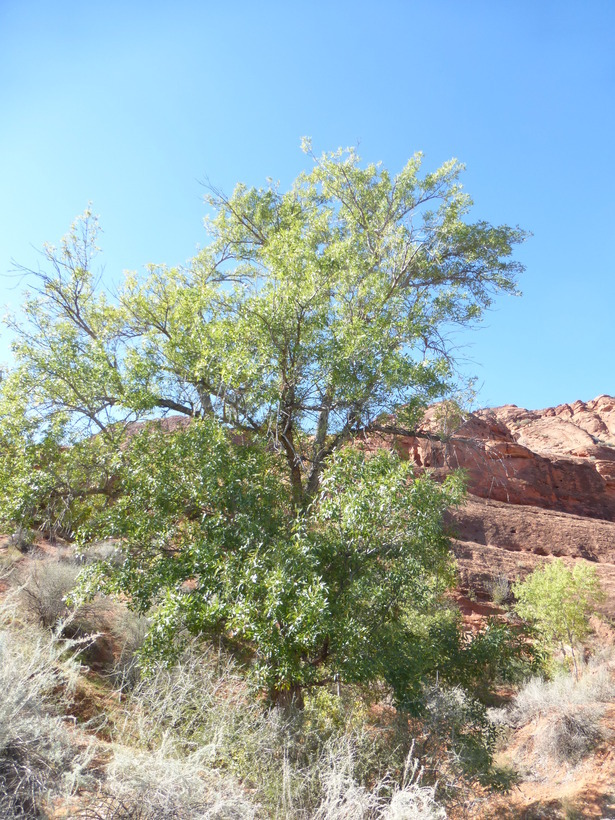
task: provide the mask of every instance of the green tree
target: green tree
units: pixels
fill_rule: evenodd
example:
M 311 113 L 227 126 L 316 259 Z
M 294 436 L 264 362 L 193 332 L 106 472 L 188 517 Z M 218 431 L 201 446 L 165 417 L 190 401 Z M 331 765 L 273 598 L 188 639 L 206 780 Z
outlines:
M 463 166 L 452 160 L 433 173 L 421 174 L 418 154 L 395 177 L 378 165 L 363 165 L 353 149 L 315 157 L 305 144 L 314 166 L 282 194 L 274 184 L 259 190 L 239 185 L 230 197 L 211 189 L 210 244 L 184 269 L 150 265 L 145 276 L 128 275 L 115 300 L 106 295 L 93 268 L 98 222 L 88 210 L 57 249 L 47 245 L 44 266 L 34 273 L 21 324 L 14 321 L 16 366 L 2 384 L 0 434 L 17 455 L 20 434 L 28 444 L 25 458 L 4 458 L 0 490 L 4 518 L 88 536 L 115 535 L 123 539 L 125 562 L 116 572 L 91 577 L 131 596 L 134 606 L 153 610 L 152 648 L 168 648 L 179 620 L 198 634 L 219 635 L 248 654 L 275 701 L 330 680 L 388 680 L 401 703 L 418 684 L 416 619 L 437 607 L 439 595 L 453 576 L 441 518 L 445 508 L 459 500 L 459 479 L 438 485 L 386 452 L 367 458 L 346 444 L 374 432 L 412 431 L 426 402 L 451 394 L 457 375 L 447 339 L 450 330 L 477 322 L 497 291 L 513 292 L 519 264 L 511 259 L 513 247 L 525 238 L 521 230 L 467 220 L 471 202 L 458 183 Z M 164 436 L 156 426 L 138 434 L 132 423 L 176 413 L 193 422 Z M 29 473 L 38 477 L 24 498 Z
M 448 541 L 440 524 L 444 510 L 462 498 L 461 480 L 453 475 L 440 485 L 426 477 L 413 477 L 411 467 L 392 452 L 382 451 L 368 457 L 351 447 L 330 460 L 308 514 L 294 518 L 290 513 L 291 499 L 276 468 L 276 457 L 258 442 L 236 443 L 214 419 L 203 419 L 170 434 L 153 424 L 134 437 L 118 477 L 117 501 L 93 517 L 81 537 L 119 536 L 123 539 L 126 559 L 120 567 L 97 567 L 88 581 L 90 588 L 129 593 L 135 605 L 154 619 L 149 648 L 156 656 L 177 652 L 179 625 L 195 634 L 222 640 L 249 659 L 253 668 L 275 702 L 300 701 L 302 689 L 334 682 L 388 681 L 400 703 L 418 688 L 417 672 L 424 671 L 411 662 L 418 641 L 411 622 L 431 611 L 454 577 Z
M 594 567 L 576 563 L 571 569 L 567 568 L 561 559 L 557 559 L 537 569 L 523 581 L 512 585 L 516 601 L 515 608 L 520 617 L 532 623 L 546 643 L 558 643 L 565 658 L 567 645 L 569 646 L 576 676 L 578 679 L 578 667 L 574 645 L 584 641 L 590 632 L 590 618 L 596 611 L 597 605 L 604 600 L 604 593 L 601 587 Z
M 511 259 L 512 248 L 526 237 L 519 229 L 466 220 L 472 202 L 459 183 L 463 167 L 453 159 L 432 173 L 420 174 L 421 154 L 416 154 L 396 177 L 378 165 L 363 166 L 353 149 L 315 157 L 306 143 L 314 168 L 299 176 L 289 191 L 282 194 L 274 184 L 260 190 L 238 185 L 230 198 L 213 189 L 207 199 L 215 214 L 208 224 L 211 242 L 185 269 L 150 265 L 144 278 L 129 274 L 116 301 L 107 298 L 91 265 L 97 251 L 97 221 L 89 211 L 77 221 L 59 248 L 44 248 L 45 265 L 34 273 L 32 296 L 24 304 L 25 323 L 14 325 L 16 368 L 9 378 L 29 400 L 30 411 L 45 421 L 60 414 L 82 432 L 96 431 L 111 439 L 122 434 L 117 422 L 147 418 L 165 411 L 196 418 L 211 414 L 236 429 L 268 437 L 284 457 L 296 508 L 307 505 L 316 493 L 326 459 L 349 440 L 364 433 L 383 429 L 382 416 L 404 406 L 404 427 L 411 430 L 424 404 L 449 394 L 457 377 L 447 337 L 452 328 L 475 324 L 498 291 L 514 292 L 519 263 Z

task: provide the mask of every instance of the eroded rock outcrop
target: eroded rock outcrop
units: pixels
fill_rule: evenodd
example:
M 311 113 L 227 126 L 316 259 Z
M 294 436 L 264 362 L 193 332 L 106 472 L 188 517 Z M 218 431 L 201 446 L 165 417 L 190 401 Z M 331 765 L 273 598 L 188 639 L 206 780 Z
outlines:
M 399 437 L 396 445 L 420 466 L 440 471 L 461 468 L 467 471 L 469 492 L 482 498 L 519 505 L 540 507 L 592 518 L 615 521 L 615 399 L 602 395 L 590 403 L 578 402 L 544 410 L 530 411 L 510 405 L 471 413 L 454 433 L 439 440 L 416 437 Z M 441 411 L 435 406 L 426 415 L 423 431 L 435 432 L 442 423 Z
M 397 436 L 394 441 L 399 450 L 421 467 L 440 475 L 458 467 L 467 471 L 469 496 L 465 506 L 452 514 L 451 521 L 462 586 L 487 594 L 495 578 L 504 577 L 512 580 L 522 577 L 551 556 L 591 562 L 596 567 L 608 597 L 605 611 L 615 616 L 615 398 L 604 395 L 588 402 L 579 401 L 533 412 L 510 405 L 475 412 L 447 433 L 447 420 L 441 407 L 428 410 L 421 432 L 438 433 L 440 438 Z

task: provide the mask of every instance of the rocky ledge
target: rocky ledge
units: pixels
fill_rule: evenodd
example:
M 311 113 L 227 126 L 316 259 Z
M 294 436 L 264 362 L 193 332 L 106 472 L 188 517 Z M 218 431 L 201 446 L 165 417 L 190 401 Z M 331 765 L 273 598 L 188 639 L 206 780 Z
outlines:
M 597 569 L 608 596 L 605 612 L 615 616 L 615 398 L 603 395 L 589 402 L 579 401 L 541 410 L 528 410 L 511 405 L 482 410 L 467 415 L 460 424 L 448 424 L 445 407 L 433 407 L 427 412 L 421 433 L 440 431 L 439 437 L 397 436 L 396 446 L 419 466 L 440 475 L 460 467 L 467 472 L 469 496 L 466 505 L 453 513 L 451 522 L 462 585 L 488 595 L 494 583 L 522 577 L 550 556 L 591 562 Z M 447 424 L 453 432 L 446 434 Z

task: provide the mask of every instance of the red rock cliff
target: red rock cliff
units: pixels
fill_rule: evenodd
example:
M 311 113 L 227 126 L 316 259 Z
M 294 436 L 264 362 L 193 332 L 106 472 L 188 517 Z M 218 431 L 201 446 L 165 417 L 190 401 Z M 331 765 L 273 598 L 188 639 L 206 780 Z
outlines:
M 461 467 L 468 473 L 468 504 L 453 514 L 454 544 L 459 563 L 462 584 L 487 591 L 494 578 L 502 576 L 512 579 L 523 576 L 548 556 L 590 561 L 596 566 L 608 595 L 607 613 L 615 614 L 615 398 L 603 395 L 589 402 L 580 401 L 542 410 L 530 411 L 511 405 L 478 411 L 468 415 L 450 436 L 443 435 L 440 440 L 417 437 L 396 437 L 396 446 L 420 466 L 431 469 L 438 475 Z M 434 407 L 427 412 L 423 426 L 423 433 L 446 429 L 442 408 Z

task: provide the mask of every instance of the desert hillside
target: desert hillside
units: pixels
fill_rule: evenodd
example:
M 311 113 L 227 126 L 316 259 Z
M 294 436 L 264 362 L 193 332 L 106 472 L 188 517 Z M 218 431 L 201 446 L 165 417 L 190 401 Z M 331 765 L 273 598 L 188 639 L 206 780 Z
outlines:
M 478 630 L 486 615 L 493 614 L 493 599 L 505 600 L 510 594 L 510 584 L 556 556 L 571 562 L 590 562 L 596 569 L 607 596 L 602 608 L 606 620 L 598 625 L 597 643 L 612 644 L 612 626 L 615 613 L 615 399 L 604 394 L 589 402 L 580 401 L 539 410 L 528 410 L 510 405 L 470 413 L 458 430 L 442 442 L 420 437 L 402 437 L 397 444 L 418 465 L 441 473 L 459 467 L 467 472 L 469 493 L 465 505 L 452 514 L 453 544 L 459 567 L 461 592 L 460 601 L 467 623 Z M 502 752 L 504 760 L 527 761 L 528 771 L 509 797 L 487 801 L 475 812 L 478 817 L 532 818 L 537 817 L 612 817 L 615 764 L 608 742 L 580 766 L 542 765 L 536 739 L 549 733 L 548 706 L 541 715 L 512 734 Z M 613 738 L 615 723 L 612 705 L 604 717 L 605 738 Z M 423 430 L 435 430 L 443 423 L 434 409 L 428 412 Z

